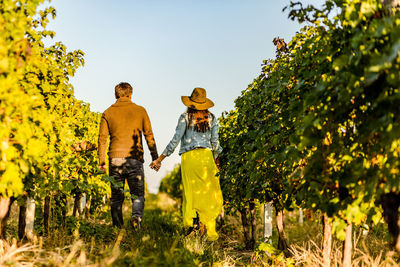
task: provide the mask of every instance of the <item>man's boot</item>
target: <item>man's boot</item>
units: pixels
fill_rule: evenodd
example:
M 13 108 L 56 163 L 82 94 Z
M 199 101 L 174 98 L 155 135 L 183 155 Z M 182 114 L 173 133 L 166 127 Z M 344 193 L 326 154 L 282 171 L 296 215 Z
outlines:
M 136 230 L 140 229 L 141 223 L 141 218 L 137 216 L 132 216 L 130 220 L 130 222 L 134 230 Z

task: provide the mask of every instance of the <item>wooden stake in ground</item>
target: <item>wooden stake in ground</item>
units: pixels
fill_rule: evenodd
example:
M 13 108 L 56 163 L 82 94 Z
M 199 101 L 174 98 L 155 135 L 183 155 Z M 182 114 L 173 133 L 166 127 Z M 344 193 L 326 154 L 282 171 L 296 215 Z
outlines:
M 34 232 L 33 234 L 34 227 L 35 211 L 36 203 L 35 205 L 35 200 L 32 198 L 28 198 L 27 203 L 26 216 L 26 220 L 25 233 L 28 239 L 32 240 L 34 237 Z
M 331 258 L 332 237 L 332 225 L 329 218 L 327 214 L 324 214 L 323 219 L 323 226 L 324 230 L 323 243 L 322 248 L 323 246 L 323 262 L 324 266 L 330 266 Z
M 301 208 L 299 208 L 299 224 L 302 225 L 304 221 L 304 216 L 303 209 Z
M 352 248 L 352 224 L 350 223 L 349 222 L 346 228 L 346 232 L 344 244 L 343 255 L 343 260 L 342 267 L 351 267 Z
M 273 207 L 271 203 L 265 203 L 264 206 L 264 221 L 263 219 L 264 227 L 264 232 L 263 239 L 264 237 L 264 242 L 268 242 L 268 243 L 272 244 L 272 233 L 273 229 L 272 225 L 273 215 Z
M 82 193 L 76 193 L 74 197 L 74 198 L 73 217 L 77 217 L 78 215 L 80 216 L 84 214 L 87 202 L 86 199 L 86 195 L 85 193 L 81 194 Z
M 14 200 L 14 198 L 5 198 L 1 196 L 0 197 L 0 239 L 4 239 L 5 237 L 5 232 L 7 224 L 7 221 L 8 219 L 11 206 Z
M 83 193 L 81 199 L 80 197 L 79 210 L 79 214 L 83 214 L 84 211 L 86 207 L 86 193 Z

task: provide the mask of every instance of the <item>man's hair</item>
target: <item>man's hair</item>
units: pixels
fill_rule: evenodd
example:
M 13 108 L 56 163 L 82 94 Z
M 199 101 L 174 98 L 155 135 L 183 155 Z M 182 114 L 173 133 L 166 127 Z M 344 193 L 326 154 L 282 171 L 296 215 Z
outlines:
M 126 97 L 132 94 L 132 88 L 130 84 L 126 82 L 122 82 L 115 86 L 115 95 L 117 99 L 121 97 Z

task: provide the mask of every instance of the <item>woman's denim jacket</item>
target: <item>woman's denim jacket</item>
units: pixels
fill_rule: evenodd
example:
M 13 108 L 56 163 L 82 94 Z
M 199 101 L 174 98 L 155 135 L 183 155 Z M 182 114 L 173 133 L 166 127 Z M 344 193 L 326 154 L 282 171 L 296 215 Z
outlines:
M 203 133 L 201 132 L 197 132 L 192 129 L 194 127 L 187 127 L 188 123 L 188 113 L 186 112 L 180 116 L 176 130 L 174 136 L 165 149 L 162 154 L 168 156 L 172 154 L 180 141 L 181 143 L 179 155 L 199 147 L 208 148 L 212 151 L 215 158 L 222 152 L 222 148 L 220 146 L 218 138 L 218 130 L 219 128 L 217 120 L 213 114 L 211 114 L 210 130 Z

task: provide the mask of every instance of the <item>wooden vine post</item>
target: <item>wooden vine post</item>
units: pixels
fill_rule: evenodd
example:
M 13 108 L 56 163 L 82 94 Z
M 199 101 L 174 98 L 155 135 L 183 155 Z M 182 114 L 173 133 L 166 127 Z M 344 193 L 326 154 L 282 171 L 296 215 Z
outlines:
M 327 214 L 324 214 L 323 219 L 323 226 L 324 230 L 323 241 L 323 246 L 322 244 L 323 250 L 323 262 L 324 266 L 330 266 L 331 258 L 332 237 L 332 227 L 331 222 Z
M 264 204 L 264 217 L 263 221 L 264 227 L 263 226 L 264 232 L 263 236 L 264 242 L 271 244 L 272 244 L 272 240 L 273 226 L 272 222 L 273 220 L 273 207 L 271 203 L 270 202 Z
M 84 193 L 80 199 L 79 210 L 79 214 L 83 214 L 83 213 L 85 209 L 87 200 L 86 198 L 86 194 Z
M 11 206 L 14 200 L 14 198 L 5 198 L 1 196 L 0 197 L 0 239 L 4 239 L 5 237 L 5 232 L 7 224 L 7 221 L 8 219 Z
M 76 217 L 77 215 L 81 215 L 85 213 L 87 201 L 86 194 L 84 193 L 82 194 L 80 193 L 75 195 L 74 200 L 73 217 Z
M 346 228 L 344 245 L 343 252 L 343 261 L 342 266 L 345 267 L 351 267 L 352 246 L 352 223 L 348 223 Z
M 302 208 L 299 208 L 299 223 L 301 226 L 304 222 L 304 213 Z
M 18 235 L 19 239 L 27 238 L 31 241 L 34 237 L 34 228 L 35 210 L 36 206 L 34 198 L 28 197 L 24 197 L 24 201 L 22 205 L 20 206 L 19 211 Z
M 28 239 L 32 240 L 34 237 L 34 231 L 33 233 L 34 228 L 35 210 L 36 206 L 34 198 L 29 198 L 27 199 L 26 212 L 26 217 L 25 234 Z

